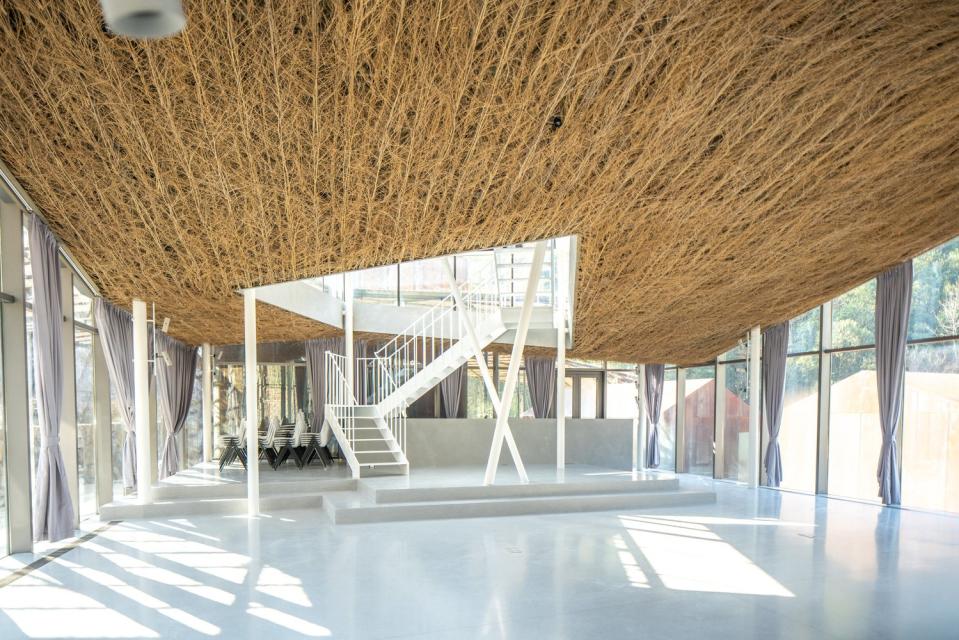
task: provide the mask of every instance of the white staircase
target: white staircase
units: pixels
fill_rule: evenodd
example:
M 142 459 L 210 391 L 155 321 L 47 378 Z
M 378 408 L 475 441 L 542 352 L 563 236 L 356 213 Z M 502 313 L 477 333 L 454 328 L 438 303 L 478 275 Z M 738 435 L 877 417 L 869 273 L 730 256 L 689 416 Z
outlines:
M 483 349 L 506 332 L 500 308 L 508 305 L 500 293 L 497 262 L 493 253 L 486 253 L 490 264 L 470 273 L 470 281 L 458 284 L 460 305 L 456 303 L 457 295 L 452 293 L 428 309 L 400 334 L 375 352 L 373 357 L 356 359 L 354 373 L 350 376 L 345 356 L 328 352 L 326 363 L 326 419 L 355 478 L 378 473 L 408 474 L 409 466 L 406 456 L 406 408 L 473 357 L 476 349 Z M 472 324 L 477 344 L 473 346 L 467 330 L 467 320 Z

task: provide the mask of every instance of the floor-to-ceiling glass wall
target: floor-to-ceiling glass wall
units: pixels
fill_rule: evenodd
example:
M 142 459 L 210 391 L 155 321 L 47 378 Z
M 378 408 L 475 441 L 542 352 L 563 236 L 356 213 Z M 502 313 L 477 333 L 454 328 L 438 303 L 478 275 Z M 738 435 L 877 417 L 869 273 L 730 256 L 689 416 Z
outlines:
M 713 473 L 713 451 L 715 420 L 715 365 L 686 368 L 684 399 L 684 468 L 686 472 L 711 477 Z
M 832 309 L 832 350 L 830 354 L 830 380 L 828 494 L 877 501 L 876 469 L 881 445 L 874 343 L 875 305 L 875 280 L 871 280 L 833 301 Z
M 678 393 L 677 380 L 677 368 L 668 366 L 665 370 L 660 422 L 657 434 L 658 438 L 660 454 L 660 464 L 658 468 L 665 471 L 674 471 L 676 467 L 676 437 L 677 415 L 677 397 Z
M 96 491 L 96 469 L 97 461 L 95 455 L 95 406 L 93 332 L 77 325 L 75 329 L 76 414 L 77 418 L 77 447 L 79 508 L 78 512 L 81 519 L 95 516 L 98 510 Z
M 915 258 L 909 333 L 911 344 L 907 347 L 902 437 L 902 502 L 904 506 L 959 512 L 959 237 Z
M 727 363 L 719 362 L 718 367 L 723 369 L 724 384 L 716 392 L 724 394 L 720 404 L 723 410 L 722 420 L 723 450 L 720 478 L 746 483 L 748 479 L 749 426 L 750 399 L 748 388 L 748 369 L 745 361 L 739 360 Z
M 790 321 L 785 377 L 785 384 L 782 420 L 779 433 L 780 452 L 783 471 L 782 488 L 815 493 L 816 487 L 819 397 L 821 309 L 817 307 Z M 763 453 L 769 433 L 764 430 Z

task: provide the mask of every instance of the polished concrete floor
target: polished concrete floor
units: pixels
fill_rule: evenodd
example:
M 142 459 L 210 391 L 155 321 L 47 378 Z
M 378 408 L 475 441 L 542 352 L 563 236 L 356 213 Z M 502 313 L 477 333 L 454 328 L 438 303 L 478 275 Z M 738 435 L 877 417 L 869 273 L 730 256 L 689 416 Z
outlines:
M 104 637 L 349 638 L 755 638 L 956 638 L 959 627 L 959 517 L 877 507 L 873 505 L 764 490 L 753 491 L 716 482 L 720 501 L 713 505 L 658 510 L 361 525 L 333 529 L 317 511 L 287 511 L 255 519 L 211 516 L 118 523 L 0 589 L 0 638 Z M 0 571 L 21 568 L 36 558 L 24 555 L 0 560 Z M 714 483 L 683 477 L 684 487 L 695 488 Z

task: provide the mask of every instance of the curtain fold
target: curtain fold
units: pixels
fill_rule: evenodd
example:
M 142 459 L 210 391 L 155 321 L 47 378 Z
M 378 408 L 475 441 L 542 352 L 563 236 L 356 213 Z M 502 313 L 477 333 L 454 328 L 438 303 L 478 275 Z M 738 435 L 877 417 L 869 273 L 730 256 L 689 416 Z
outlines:
M 180 467 L 179 455 L 175 438 L 185 424 L 189 411 L 193 393 L 198 348 L 189 346 L 157 330 L 156 335 L 157 406 L 160 419 L 167 433 L 162 449 L 159 467 L 159 477 L 165 478 L 178 472 Z
M 458 417 L 462 394 L 466 381 L 467 372 L 466 365 L 462 365 L 443 380 L 439 385 L 441 394 L 443 409 L 443 414 L 445 418 L 454 418 Z
M 762 377 L 764 406 L 769 437 L 764 465 L 768 486 L 779 487 L 782 480 L 781 450 L 778 440 L 782 420 L 784 396 L 785 372 L 789 335 L 789 323 L 788 321 L 766 328 L 763 332 L 762 355 Z
M 105 356 L 110 382 L 118 400 L 118 405 L 125 430 L 125 435 L 122 453 L 122 467 L 124 488 L 131 491 L 136 485 L 136 450 L 134 400 L 133 335 L 132 315 L 101 298 L 96 298 L 94 302 L 94 314 L 101 345 Z
M 531 398 L 535 418 L 543 418 L 556 417 L 553 409 L 556 392 L 557 376 L 555 359 L 550 357 L 524 356 L 524 361 L 528 386 Z
M 56 541 L 73 536 L 75 513 L 69 491 L 65 467 L 59 441 L 63 386 L 62 338 L 63 322 L 58 244 L 55 237 L 45 223 L 33 213 L 31 220 L 29 239 L 33 284 L 33 334 L 35 375 L 40 431 L 40 449 L 36 471 L 36 493 L 34 497 L 33 530 L 35 541 L 47 540 Z
M 903 388 L 905 368 L 905 355 L 912 286 L 912 261 L 907 261 L 891 268 L 878 277 L 876 293 L 875 321 L 877 381 L 882 442 L 877 472 L 879 487 L 878 494 L 886 505 L 900 505 L 900 483 L 897 457 L 896 432 L 902 409 Z
M 342 353 L 344 349 L 344 339 L 336 337 L 311 339 L 306 342 L 306 358 L 308 366 L 310 391 L 313 401 L 313 410 L 309 424 L 311 433 L 321 433 L 324 425 L 326 396 L 325 392 L 325 363 L 327 350 L 336 353 Z M 320 443 L 326 445 L 325 441 Z
M 647 442 L 646 468 L 658 468 L 660 461 L 660 456 L 658 438 L 658 425 L 660 420 L 665 371 L 665 364 L 645 364 L 645 389 L 646 411 L 649 422 Z

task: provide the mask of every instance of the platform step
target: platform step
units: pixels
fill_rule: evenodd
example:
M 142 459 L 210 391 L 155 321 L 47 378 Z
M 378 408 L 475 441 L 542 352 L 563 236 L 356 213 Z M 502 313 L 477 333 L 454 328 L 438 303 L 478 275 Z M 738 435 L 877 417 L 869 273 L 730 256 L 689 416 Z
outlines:
M 324 503 L 324 508 L 335 524 L 353 524 L 382 522 L 528 515 L 656 508 L 715 503 L 716 493 L 703 491 L 650 491 L 652 492 L 488 499 L 388 504 L 362 503 L 355 499 L 342 501 L 333 498 Z
M 101 506 L 99 516 L 101 521 L 123 520 L 135 518 L 156 518 L 201 515 L 234 515 L 247 513 L 248 508 L 246 497 L 235 498 L 185 499 L 162 500 L 145 505 L 134 503 L 116 502 Z M 329 492 L 311 493 L 260 496 L 260 511 L 266 513 L 305 508 L 322 509 L 324 498 Z
M 370 483 L 362 483 L 364 488 L 373 494 L 376 504 L 386 504 L 439 501 L 481 500 L 486 499 L 589 495 L 606 494 L 645 493 L 659 491 L 679 491 L 679 480 L 675 478 L 663 478 L 634 481 L 617 480 L 562 483 L 539 483 L 478 486 L 425 487 L 407 488 L 379 488 Z

